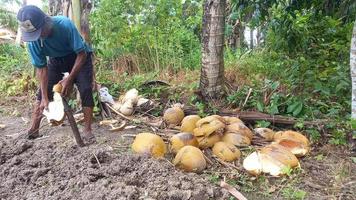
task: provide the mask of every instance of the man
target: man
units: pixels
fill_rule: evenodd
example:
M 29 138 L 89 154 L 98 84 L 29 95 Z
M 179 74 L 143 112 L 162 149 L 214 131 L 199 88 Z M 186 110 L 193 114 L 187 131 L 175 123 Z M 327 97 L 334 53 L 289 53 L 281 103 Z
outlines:
M 91 127 L 93 108 L 94 104 L 92 92 L 93 67 L 91 57 L 91 50 L 85 43 L 73 23 L 67 18 L 63 16 L 48 17 L 42 10 L 35 6 L 30 5 L 20 9 L 17 16 L 21 28 L 23 41 L 28 42 L 27 44 L 32 63 L 36 69 L 36 73 L 40 84 L 37 94 L 37 100 L 33 110 L 31 127 L 28 131 L 27 136 L 30 140 L 39 137 L 39 128 L 43 110 L 47 108 L 49 103 L 53 98 L 53 94 L 52 90 L 53 86 L 59 82 L 62 86 L 62 96 L 66 96 L 74 82 L 77 86 L 80 94 L 83 109 L 85 126 L 84 129 L 83 139 L 91 141 L 95 140 Z M 63 72 L 69 72 L 69 76 L 63 79 Z M 49 57 L 48 62 L 46 56 Z

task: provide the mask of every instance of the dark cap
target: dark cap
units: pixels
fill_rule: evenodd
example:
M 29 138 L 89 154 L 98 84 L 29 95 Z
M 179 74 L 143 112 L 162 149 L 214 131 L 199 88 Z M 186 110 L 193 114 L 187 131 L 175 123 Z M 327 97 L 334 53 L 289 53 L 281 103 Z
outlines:
M 25 6 L 20 9 L 17 15 L 17 19 L 19 22 L 20 27 L 22 32 L 22 38 L 24 42 L 34 41 L 38 40 L 41 34 L 41 30 L 44 24 L 45 24 L 45 20 L 47 16 L 42 10 L 37 7 L 32 5 L 27 5 L 29 6 Z

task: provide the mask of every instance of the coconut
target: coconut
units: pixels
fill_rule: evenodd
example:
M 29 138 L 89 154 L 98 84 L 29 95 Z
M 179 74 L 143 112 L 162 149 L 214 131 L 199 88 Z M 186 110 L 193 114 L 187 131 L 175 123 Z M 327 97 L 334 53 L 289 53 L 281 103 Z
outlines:
M 199 172 L 203 171 L 206 167 L 206 161 L 203 154 L 199 148 L 192 146 L 185 146 L 179 150 L 173 161 L 173 164 L 178 168 L 183 170 L 187 172 Z
M 52 91 L 53 89 L 53 92 L 61 93 L 62 91 L 62 86 L 59 82 L 58 84 L 54 85 Z
M 174 107 L 167 109 L 164 113 L 163 118 L 166 123 L 170 126 L 175 126 L 180 124 L 184 117 L 184 111 L 179 107 Z
M 254 175 L 258 175 L 262 172 L 271 174 L 273 176 L 278 176 L 282 175 L 286 173 L 285 168 L 293 168 L 299 166 L 299 163 L 297 157 L 284 147 L 280 145 L 276 144 L 272 144 L 262 148 L 261 150 L 253 153 L 247 156 L 243 162 L 243 167 L 250 173 Z
M 198 137 L 200 136 L 204 136 L 207 137 L 212 134 L 214 133 L 217 134 L 221 134 L 224 132 L 225 124 L 215 117 L 213 116 L 210 116 L 203 118 L 198 121 L 197 120 L 196 127 L 198 127 L 194 129 L 194 135 Z
M 222 137 L 222 141 L 228 143 L 230 143 L 236 146 L 249 146 L 251 144 L 251 140 L 247 137 L 244 135 L 237 133 L 227 133 Z
M 275 143 L 282 145 L 294 154 L 299 157 L 306 155 L 310 150 L 310 143 L 308 139 L 305 136 L 298 132 L 292 131 L 282 131 L 275 133 L 274 138 Z
M 133 114 L 134 110 L 134 104 L 132 100 L 129 100 L 127 101 L 120 107 L 119 112 L 127 116 L 129 116 Z
M 122 103 L 125 104 L 125 102 L 130 101 L 131 101 L 133 105 L 136 105 L 138 100 L 138 90 L 134 88 L 126 92 L 122 100 Z
M 54 126 L 58 126 L 58 125 L 62 124 L 63 121 L 65 116 L 64 107 L 60 93 L 54 92 L 53 101 L 48 104 L 48 110 L 44 109 L 43 112 L 43 113 L 46 117 L 49 123 L 50 123 Z
M 218 142 L 216 143 L 215 143 L 212 149 L 214 155 L 215 155 L 219 158 L 224 161 L 233 161 L 240 158 L 241 154 L 240 150 L 236 148 L 237 147 L 229 143 L 222 142 Z
M 225 133 L 239 133 L 247 137 L 248 137 L 251 141 L 253 137 L 253 133 L 252 132 L 247 126 L 240 122 L 236 122 L 231 124 L 230 124 L 226 126 Z
M 196 122 L 200 120 L 201 118 L 197 115 L 190 115 L 185 117 L 184 117 L 181 123 L 181 126 L 180 131 L 183 132 L 193 133 L 193 132 L 196 127 Z
M 257 152 L 253 152 L 253 153 L 249 155 L 244 159 L 243 164 L 244 169 L 249 173 L 256 176 L 260 174 L 261 174 L 262 170 L 262 164 L 260 160 L 259 153 Z
M 243 123 L 239 118 L 235 117 L 224 116 L 223 118 L 226 122 L 226 124 L 241 123 Z
M 213 147 L 215 143 L 219 142 L 220 140 L 221 142 L 221 136 L 218 134 L 213 134 L 207 137 L 204 136 L 198 137 L 197 138 L 199 144 L 199 148 L 204 149 L 211 147 Z
M 170 142 L 170 150 L 175 153 L 176 153 L 183 147 L 188 145 L 198 147 L 198 142 L 196 138 L 193 134 L 185 132 L 181 132 L 183 133 L 179 133 L 171 137 Z
M 258 135 L 265 139 L 267 140 L 265 141 L 273 141 L 275 132 L 272 130 L 268 128 L 255 128 L 253 131 Z
M 149 155 L 153 157 L 163 157 L 166 152 L 166 146 L 162 138 L 157 135 L 150 133 L 141 133 L 136 136 L 136 137 L 132 145 L 132 150 L 136 153 L 142 154 Z
M 116 101 L 115 103 L 114 101 L 113 108 L 114 110 L 119 111 L 122 105 L 120 102 Z

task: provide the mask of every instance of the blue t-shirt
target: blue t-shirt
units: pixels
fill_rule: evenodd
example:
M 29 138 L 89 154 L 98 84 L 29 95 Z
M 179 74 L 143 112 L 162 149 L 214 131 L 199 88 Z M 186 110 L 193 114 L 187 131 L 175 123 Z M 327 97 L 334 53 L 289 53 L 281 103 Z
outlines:
M 55 16 L 51 17 L 53 25 L 51 34 L 49 37 L 42 39 L 41 38 L 36 41 L 28 42 L 28 48 L 31 58 L 31 62 L 35 67 L 39 68 L 47 66 L 47 61 L 46 56 L 53 57 L 62 57 L 74 53 L 78 53 L 82 51 L 91 52 L 91 50 L 82 38 L 72 21 L 66 17 L 62 16 Z

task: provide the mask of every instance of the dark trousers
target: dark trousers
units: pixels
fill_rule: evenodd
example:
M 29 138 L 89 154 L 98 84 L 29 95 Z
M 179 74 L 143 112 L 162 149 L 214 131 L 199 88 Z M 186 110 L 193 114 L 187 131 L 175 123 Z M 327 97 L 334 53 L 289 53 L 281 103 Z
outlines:
M 87 53 L 87 57 L 85 62 L 81 68 L 77 76 L 74 80 L 74 82 L 78 88 L 83 108 L 84 107 L 93 107 L 94 105 L 92 90 L 93 74 L 93 68 L 91 56 L 91 53 Z M 53 99 L 53 92 L 52 90 L 53 86 L 63 79 L 63 73 L 68 72 L 70 73 L 72 69 L 76 59 L 77 55 L 74 53 L 63 57 L 49 58 L 48 67 L 48 97 L 51 102 Z M 37 100 L 41 101 L 41 91 L 42 90 L 38 89 L 37 94 Z

